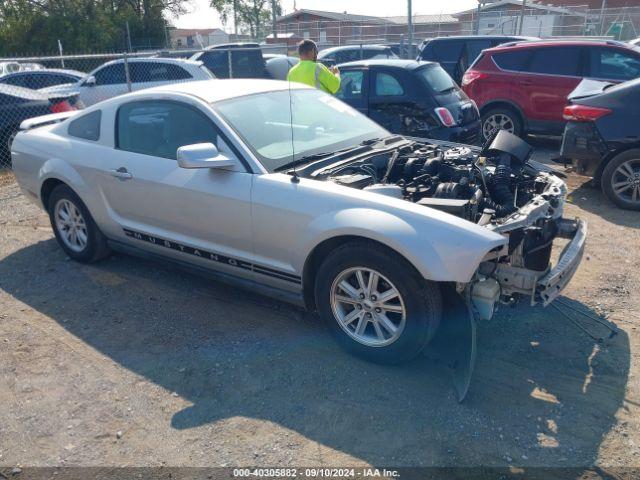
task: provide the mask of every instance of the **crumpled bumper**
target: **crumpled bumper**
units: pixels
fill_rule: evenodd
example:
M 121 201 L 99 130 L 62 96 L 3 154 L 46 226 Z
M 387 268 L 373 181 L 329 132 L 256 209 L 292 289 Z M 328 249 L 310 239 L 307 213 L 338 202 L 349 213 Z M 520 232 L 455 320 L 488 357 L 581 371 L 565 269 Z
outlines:
M 573 220 L 567 220 L 563 219 L 560 228 L 560 236 L 571 238 L 571 240 L 564 248 L 557 263 L 543 276 L 537 280 L 533 299 L 534 303 L 542 303 L 545 307 L 558 297 L 572 278 L 581 262 L 585 247 L 587 232 L 587 225 L 586 221 L 579 219 Z

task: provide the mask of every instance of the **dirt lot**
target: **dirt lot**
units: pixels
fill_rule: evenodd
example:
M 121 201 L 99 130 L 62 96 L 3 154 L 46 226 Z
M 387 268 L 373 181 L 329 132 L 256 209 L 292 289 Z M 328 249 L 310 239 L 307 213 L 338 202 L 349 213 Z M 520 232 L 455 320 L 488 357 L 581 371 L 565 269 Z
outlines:
M 448 370 L 428 357 L 398 368 L 380 367 L 357 360 L 337 348 L 314 317 L 286 305 L 221 285 L 160 265 L 120 255 L 90 267 L 69 261 L 56 245 L 45 214 L 26 201 L 12 181 L 0 180 L 0 466 L 100 465 L 243 466 L 249 465 L 354 466 L 504 465 L 539 466 L 640 466 L 640 403 L 639 359 L 640 215 L 613 209 L 600 193 L 583 185 L 585 178 L 570 177 L 572 192 L 567 214 L 588 219 L 590 227 L 587 256 L 564 297 L 576 305 L 609 316 L 622 328 L 620 334 L 600 346 L 552 309 L 504 308 L 494 320 L 480 325 L 478 363 L 470 394 L 464 404 L 456 404 Z

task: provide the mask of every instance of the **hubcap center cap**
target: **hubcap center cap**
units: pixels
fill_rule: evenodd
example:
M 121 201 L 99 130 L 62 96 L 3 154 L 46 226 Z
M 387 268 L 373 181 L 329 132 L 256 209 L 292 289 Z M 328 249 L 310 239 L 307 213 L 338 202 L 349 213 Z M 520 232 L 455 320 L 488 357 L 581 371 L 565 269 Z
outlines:
M 363 307 L 365 311 L 369 312 L 373 310 L 373 305 L 368 300 L 364 302 L 363 303 Z

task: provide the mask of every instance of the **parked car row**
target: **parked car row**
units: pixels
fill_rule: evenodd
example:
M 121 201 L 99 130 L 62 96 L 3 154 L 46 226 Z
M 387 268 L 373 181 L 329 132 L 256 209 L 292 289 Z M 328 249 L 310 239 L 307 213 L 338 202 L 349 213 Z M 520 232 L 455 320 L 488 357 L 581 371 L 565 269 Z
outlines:
M 483 51 L 463 76 L 462 88 L 479 107 L 482 118 L 482 133 L 486 140 L 497 127 L 519 135 L 530 133 L 560 135 L 564 128 L 563 110 L 568 96 L 584 78 L 621 82 L 640 77 L 640 49 L 621 42 L 620 41 L 544 41 L 509 43 Z

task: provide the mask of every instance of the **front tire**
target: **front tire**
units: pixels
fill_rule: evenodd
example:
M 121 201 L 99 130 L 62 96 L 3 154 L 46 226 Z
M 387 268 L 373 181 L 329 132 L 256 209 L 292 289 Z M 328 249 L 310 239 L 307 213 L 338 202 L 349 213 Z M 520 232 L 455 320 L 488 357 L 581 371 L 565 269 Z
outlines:
M 355 242 L 343 245 L 332 252 L 322 264 L 317 274 L 315 294 L 317 307 L 320 315 L 336 340 L 346 350 L 364 359 L 383 364 L 398 364 L 409 360 L 418 355 L 435 333 L 441 317 L 442 305 L 441 293 L 437 285 L 422 278 L 406 260 L 381 246 L 371 242 Z
M 631 210 L 640 210 L 640 149 L 634 149 L 623 152 L 611 159 L 603 170 L 601 181 L 601 186 L 603 191 L 607 198 L 621 208 Z
M 53 231 L 60 246 L 69 257 L 79 262 L 86 263 L 92 263 L 107 257 L 110 253 L 106 238 L 98 228 L 85 205 L 73 190 L 66 185 L 59 185 L 51 192 L 48 203 L 48 211 Z
M 485 141 L 489 139 L 496 130 L 506 130 L 518 136 L 522 136 L 523 132 L 523 126 L 519 115 L 513 110 L 506 108 L 493 108 L 486 112 L 482 116 L 482 134 Z

